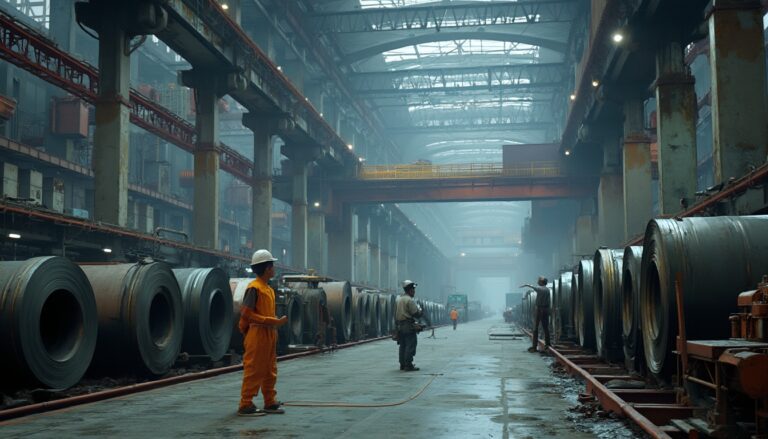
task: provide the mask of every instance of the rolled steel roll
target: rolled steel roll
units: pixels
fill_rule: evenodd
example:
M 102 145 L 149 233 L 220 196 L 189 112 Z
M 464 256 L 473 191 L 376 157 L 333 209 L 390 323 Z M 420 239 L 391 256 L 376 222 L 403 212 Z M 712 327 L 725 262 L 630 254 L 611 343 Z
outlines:
M 683 311 L 686 318 L 686 335 L 688 339 L 729 339 L 729 314 L 736 309 L 736 298 L 740 292 L 754 288 L 768 269 L 768 216 L 689 218 L 650 221 L 645 232 L 641 269 L 641 325 L 646 363 L 649 371 L 660 377 L 669 377 L 676 366 L 671 353 L 678 330 L 675 287 L 675 276 L 680 273 L 683 298 Z
M 593 291 L 593 260 L 583 259 L 578 263 L 578 272 L 579 278 L 576 302 L 576 306 L 579 342 L 582 347 L 589 349 L 595 348 L 594 308 Z
M 91 362 L 97 341 L 98 325 L 97 308 L 92 288 L 80 267 L 65 258 L 53 256 L 34 258 L 24 261 L 0 262 L 0 335 L 0 372 L 3 378 L 0 387 L 11 389 L 30 384 L 59 389 L 67 388 L 77 383 L 85 373 Z
M 240 332 L 238 327 L 240 314 L 240 310 L 244 296 L 248 286 L 255 278 L 231 278 L 229 283 L 233 301 L 233 319 L 232 332 L 230 340 L 230 348 L 235 350 L 237 352 L 243 352 L 243 336 Z
M 397 296 L 394 294 L 388 294 L 389 302 L 390 316 L 389 321 L 389 325 L 390 331 L 396 328 L 395 318 L 396 310 L 396 304 Z
M 625 248 L 624 252 L 622 274 L 622 324 L 623 346 L 625 365 L 629 370 L 640 372 L 644 369 L 644 358 L 643 354 L 640 312 L 640 275 L 643 246 L 630 246 Z
M 379 293 L 378 298 L 380 308 L 380 312 L 379 316 L 380 320 L 380 335 L 385 335 L 391 330 L 389 322 L 391 317 L 390 302 L 387 294 Z
M 303 284 L 295 283 L 297 284 L 291 284 L 291 288 L 295 290 L 297 294 L 301 296 L 303 303 L 303 316 L 302 320 L 303 330 L 302 344 L 317 344 L 320 340 L 324 339 L 324 327 L 323 322 L 325 318 L 323 314 L 327 312 L 327 298 L 324 290 L 320 288 L 310 288 Z
M 169 265 L 163 262 L 144 261 L 134 264 L 81 266 L 94 290 L 98 312 L 99 332 L 94 359 L 94 370 L 99 373 L 116 370 L 133 370 L 137 368 L 142 372 L 157 375 L 165 374 L 176 360 L 181 348 L 184 326 L 184 317 L 181 293 L 176 279 Z
M 369 311 L 366 328 L 366 333 L 368 337 L 377 337 L 381 335 L 380 316 L 380 303 L 376 292 L 369 290 L 367 292 L 368 313 Z
M 558 310 L 560 326 L 559 332 L 563 338 L 573 338 L 575 334 L 573 312 L 574 308 L 573 281 L 573 273 L 569 271 L 561 273 L 559 281 L 559 289 Z
M 595 252 L 594 261 L 593 291 L 594 309 L 594 319 L 596 348 L 598 356 L 609 361 L 623 360 L 622 323 L 621 319 L 622 307 L 621 301 L 622 297 L 621 285 L 623 250 L 613 249 L 600 249 Z
M 323 282 L 318 285 L 325 291 L 328 302 L 328 308 L 335 322 L 337 338 L 338 343 L 343 343 L 351 339 L 352 325 L 352 290 L 349 282 Z
M 275 313 L 277 317 L 288 316 L 288 321 L 278 329 L 279 344 L 285 345 L 301 343 L 303 331 L 303 316 L 302 299 L 296 292 L 287 288 L 280 288 L 276 293 L 276 309 Z
M 354 340 L 358 340 L 362 339 L 365 331 L 364 326 L 365 320 L 364 316 L 365 308 L 365 297 L 360 288 L 355 287 L 352 292 L 352 325 L 351 338 Z
M 229 285 L 229 278 L 225 272 L 219 268 L 191 268 L 173 270 L 180 287 L 182 296 L 184 319 L 184 334 L 182 342 L 182 350 L 191 354 L 203 354 L 208 356 L 214 361 L 219 360 L 227 352 L 232 334 L 231 328 L 233 324 L 233 310 L 232 295 Z

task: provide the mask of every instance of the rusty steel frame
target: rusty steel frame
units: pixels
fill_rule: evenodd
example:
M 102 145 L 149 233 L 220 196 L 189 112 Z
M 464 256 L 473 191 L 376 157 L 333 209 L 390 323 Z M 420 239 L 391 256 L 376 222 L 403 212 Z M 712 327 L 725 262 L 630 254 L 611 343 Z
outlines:
M 4 13 L 0 13 L 0 58 L 5 60 L 53 85 L 62 89 L 93 105 L 98 100 L 99 70 L 57 48 L 53 42 L 44 36 L 14 20 Z M 130 89 L 130 119 L 132 123 L 188 152 L 195 152 L 196 130 L 194 126 L 169 110 L 141 95 L 138 91 Z M 246 157 L 224 144 L 219 144 L 217 148 L 220 155 L 220 168 L 240 180 L 250 185 L 253 179 L 253 162 Z
M 584 367 L 569 359 L 570 358 L 551 346 L 547 349 L 569 374 L 581 377 L 586 382 L 586 392 L 595 397 L 605 410 L 627 417 L 635 423 L 644 431 L 654 439 L 672 439 L 669 435 L 647 417 L 635 408 L 633 404 L 627 402 L 616 393 L 604 385 L 600 376 L 592 374 Z M 640 405 L 653 416 L 653 410 L 667 410 L 671 408 L 658 404 L 649 403 Z M 545 348 L 543 340 L 539 340 L 539 346 Z M 527 329 L 521 328 L 527 335 L 532 336 Z M 609 375 L 610 378 L 620 378 L 620 376 Z M 648 398 L 651 391 L 642 397 Z

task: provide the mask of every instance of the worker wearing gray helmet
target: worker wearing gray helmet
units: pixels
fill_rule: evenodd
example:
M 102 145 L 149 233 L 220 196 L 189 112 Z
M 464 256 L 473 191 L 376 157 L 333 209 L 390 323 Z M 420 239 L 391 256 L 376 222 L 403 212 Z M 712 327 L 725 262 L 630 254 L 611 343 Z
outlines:
M 396 303 L 396 312 L 395 316 L 399 349 L 399 356 L 400 370 L 407 371 L 416 371 L 420 369 L 414 366 L 413 361 L 416 352 L 417 340 L 417 334 L 420 328 L 415 321 L 422 316 L 422 311 L 413 299 L 417 284 L 409 280 L 404 280 L 403 285 L 404 293 L 397 298 Z

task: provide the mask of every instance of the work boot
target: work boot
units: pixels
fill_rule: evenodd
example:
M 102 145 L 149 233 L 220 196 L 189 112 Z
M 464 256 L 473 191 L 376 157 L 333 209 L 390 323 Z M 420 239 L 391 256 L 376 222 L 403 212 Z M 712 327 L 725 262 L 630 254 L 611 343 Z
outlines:
M 263 412 L 269 414 L 284 414 L 285 410 L 281 408 L 279 404 L 272 404 L 274 405 L 266 406 L 264 407 Z
M 238 409 L 237 415 L 240 416 L 249 416 L 253 417 L 258 416 L 263 416 L 267 413 L 261 412 L 257 409 L 255 405 L 251 404 L 253 405 L 248 406 Z
M 408 365 L 402 370 L 407 371 L 418 371 L 421 369 L 412 365 Z
M 530 347 L 529 349 L 528 347 L 528 352 L 533 353 L 537 352 L 537 349 L 534 347 Z

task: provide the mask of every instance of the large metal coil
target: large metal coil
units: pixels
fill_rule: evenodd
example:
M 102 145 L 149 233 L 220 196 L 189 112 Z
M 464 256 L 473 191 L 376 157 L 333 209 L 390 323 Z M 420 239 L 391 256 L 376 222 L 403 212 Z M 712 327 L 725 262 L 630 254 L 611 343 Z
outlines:
M 535 290 L 530 290 L 524 297 L 523 303 L 523 307 L 524 325 L 528 328 L 533 329 L 533 325 L 535 320 L 536 307 L 535 306 L 537 294 Z
M 649 371 L 660 377 L 669 377 L 675 367 L 674 357 L 670 356 L 678 330 L 675 288 L 675 278 L 679 273 L 683 302 L 682 312 L 686 318 L 686 335 L 688 339 L 729 339 L 729 314 L 736 310 L 736 298 L 740 292 L 754 288 L 768 270 L 768 216 L 746 216 L 741 217 L 684 218 L 680 220 L 662 219 L 649 221 L 645 234 L 641 267 L 641 325 L 646 363 Z
M 238 352 L 243 352 L 244 348 L 243 343 L 243 336 L 239 330 L 239 320 L 241 312 L 241 307 L 245 293 L 249 285 L 255 278 L 231 278 L 229 283 L 233 301 L 233 319 L 232 332 L 230 342 L 230 348 Z
M 366 309 L 365 306 L 365 296 L 361 288 L 355 287 L 352 291 L 352 325 L 351 338 L 354 340 L 359 340 L 363 338 L 365 331 L 364 325 L 365 321 L 364 313 Z
M 580 346 L 589 349 L 595 348 L 594 306 L 593 293 L 593 260 L 583 259 L 578 263 L 578 274 L 579 278 L 576 302 L 576 306 L 577 326 Z
M 574 315 L 573 273 L 570 271 L 560 273 L 560 278 L 558 284 L 558 306 L 557 306 L 559 318 L 558 318 L 560 326 L 559 333 L 562 338 L 572 338 L 575 336 Z
M 335 324 L 338 343 L 343 343 L 351 339 L 352 325 L 353 321 L 352 314 L 352 289 L 349 282 L 323 282 L 318 285 L 325 291 L 328 302 L 328 307 Z
M 388 295 L 389 294 L 379 293 L 378 298 L 380 308 L 380 312 L 379 316 L 380 320 L 380 335 L 385 335 L 391 330 L 390 323 L 392 312 L 390 302 Z
M 232 293 L 229 287 L 229 278 L 225 272 L 219 268 L 190 268 L 173 270 L 181 290 L 184 316 L 184 334 L 182 342 L 182 351 L 192 354 L 202 354 L 208 356 L 214 361 L 220 360 L 228 349 L 232 333 L 233 317 Z
M 184 317 L 182 299 L 178 283 L 169 265 L 163 262 L 144 261 L 134 264 L 128 264 L 81 266 L 94 290 L 98 310 L 99 332 L 97 346 L 94 358 L 94 371 L 99 372 L 118 370 L 137 370 L 156 375 L 166 374 L 176 360 L 180 351 L 184 330 Z
M 279 288 L 276 292 L 276 309 L 275 313 L 277 317 L 288 316 L 287 322 L 278 328 L 278 343 L 282 345 L 295 344 L 301 343 L 303 331 L 303 299 L 294 291 L 287 288 Z
M 302 321 L 303 329 L 302 344 L 310 344 L 314 345 L 324 341 L 328 315 L 327 300 L 325 292 L 322 288 L 312 288 L 300 283 L 293 283 L 289 286 L 302 298 L 303 304 L 303 317 Z
M 380 316 L 381 310 L 377 292 L 372 290 L 367 290 L 366 293 L 367 298 L 368 316 L 366 320 L 366 334 L 369 338 L 381 336 Z
M 83 376 L 92 360 L 97 340 L 98 323 L 96 303 L 92 288 L 80 267 L 65 258 L 53 256 L 32 258 L 26 261 L 0 262 L 0 335 L 0 372 L 3 378 L 0 387 L 10 389 L 31 384 L 54 388 L 67 388 L 77 383 Z
M 593 294 L 594 306 L 594 319 L 596 348 L 598 356 L 609 361 L 615 361 L 623 359 L 622 323 L 621 319 L 622 307 L 621 301 L 622 297 L 621 282 L 622 270 L 623 250 L 613 249 L 597 249 L 594 258 Z
M 630 246 L 625 248 L 624 252 L 622 274 L 622 329 L 624 358 L 626 367 L 632 371 L 642 372 L 644 368 L 644 358 L 643 354 L 640 312 L 640 274 L 643 246 Z
M 393 294 L 388 294 L 389 302 L 390 315 L 389 320 L 389 325 L 390 331 L 396 329 L 396 324 L 395 320 L 397 295 Z

